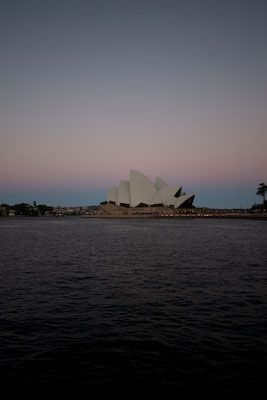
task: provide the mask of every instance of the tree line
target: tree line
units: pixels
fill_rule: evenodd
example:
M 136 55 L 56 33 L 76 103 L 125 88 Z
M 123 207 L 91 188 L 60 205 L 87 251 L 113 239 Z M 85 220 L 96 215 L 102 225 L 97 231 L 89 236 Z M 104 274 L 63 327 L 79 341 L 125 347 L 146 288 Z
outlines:
M 9 210 L 13 210 L 15 215 L 21 215 L 34 216 L 51 214 L 53 210 L 53 207 L 42 204 L 36 205 L 36 203 L 33 205 L 28 204 L 23 202 L 24 203 L 19 203 L 14 205 L 10 205 L 3 203 L 0 206 L 4 208 L 9 212 Z

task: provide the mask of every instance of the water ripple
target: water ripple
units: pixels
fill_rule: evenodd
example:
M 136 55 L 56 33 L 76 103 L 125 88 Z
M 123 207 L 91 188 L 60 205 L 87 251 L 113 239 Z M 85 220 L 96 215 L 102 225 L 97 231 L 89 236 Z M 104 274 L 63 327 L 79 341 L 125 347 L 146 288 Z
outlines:
M 1 309 L 0 380 L 2 386 L 11 386 L 54 388 L 91 388 L 120 390 L 130 398 L 162 393 L 162 398 L 177 398 L 177 393 L 211 394 L 217 398 L 237 394 L 245 394 L 265 390 L 267 321 L 266 288 L 267 272 L 266 221 L 204 220 L 94 220 L 74 218 L 54 219 L 18 219 L 0 220 L 1 239 L 0 244 L 1 257 L 0 302 Z

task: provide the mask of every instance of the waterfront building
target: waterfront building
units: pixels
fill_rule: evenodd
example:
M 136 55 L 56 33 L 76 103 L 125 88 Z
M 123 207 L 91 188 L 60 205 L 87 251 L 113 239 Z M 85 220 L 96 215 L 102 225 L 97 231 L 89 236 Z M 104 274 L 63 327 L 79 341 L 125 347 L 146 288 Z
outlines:
M 132 207 L 169 207 L 177 209 L 178 208 L 188 208 L 192 207 L 195 194 L 187 194 L 182 191 L 182 187 L 178 185 L 176 186 L 169 186 L 162 178 L 157 177 L 154 183 L 144 174 L 135 170 L 130 171 L 129 181 L 121 180 L 118 186 L 109 188 L 107 195 L 107 202 L 117 206 Z

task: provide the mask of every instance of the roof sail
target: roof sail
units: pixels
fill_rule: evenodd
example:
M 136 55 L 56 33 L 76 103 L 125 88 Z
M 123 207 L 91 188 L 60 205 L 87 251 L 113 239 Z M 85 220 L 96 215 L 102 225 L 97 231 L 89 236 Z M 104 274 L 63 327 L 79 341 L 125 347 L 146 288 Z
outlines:
M 157 177 L 155 180 L 155 187 L 157 190 L 161 190 L 163 188 L 168 186 L 166 182 L 160 177 Z

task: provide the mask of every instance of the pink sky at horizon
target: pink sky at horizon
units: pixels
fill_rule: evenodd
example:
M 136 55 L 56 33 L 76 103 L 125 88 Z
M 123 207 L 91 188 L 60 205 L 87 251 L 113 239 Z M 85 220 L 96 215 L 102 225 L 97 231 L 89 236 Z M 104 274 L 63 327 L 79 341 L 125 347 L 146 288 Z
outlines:
M 203 187 L 217 189 L 224 187 L 229 193 L 236 187 L 247 187 L 252 191 L 259 182 L 267 180 L 267 145 L 267 95 L 266 6 L 262 2 L 242 3 L 241 9 L 238 2 L 187 2 L 159 1 L 151 8 L 147 1 L 123 2 L 107 2 L 104 8 L 97 2 L 88 2 L 67 0 L 68 7 L 61 7 L 60 2 L 29 2 L 28 7 L 22 2 L 5 2 L 0 18 L 3 33 L 0 39 L 2 49 L 0 109 L 0 198 L 13 199 L 12 193 L 34 195 L 34 190 L 48 192 L 58 189 L 98 191 L 118 184 L 120 179 L 128 179 L 130 169 L 140 170 L 152 180 L 159 175 L 170 184 L 182 185 L 185 190 Z
M 64 137 L 60 134 L 51 135 L 19 132 L 15 135 L 7 135 L 1 145 L 1 157 L 0 164 L 2 172 L 0 179 L 0 185 L 10 187 L 23 184 L 27 186 L 36 186 L 63 185 L 71 186 L 87 184 L 91 187 L 109 184 L 120 179 L 127 179 L 131 168 L 142 171 L 152 179 L 159 175 L 169 182 L 173 184 L 180 180 L 182 184 L 229 185 L 249 182 L 264 179 L 266 161 L 265 150 L 267 143 L 266 137 L 262 135 L 261 143 L 257 140 L 261 135 L 250 135 L 250 129 L 244 127 L 242 134 L 238 134 L 230 132 L 225 133 L 223 128 L 218 129 L 215 134 L 200 132 L 205 130 L 205 126 L 195 126 L 195 131 L 187 126 L 182 134 L 172 126 L 159 127 L 148 126 L 138 132 L 125 126 L 95 126 L 94 133 L 85 134 L 83 125 L 75 134 L 65 126 Z

